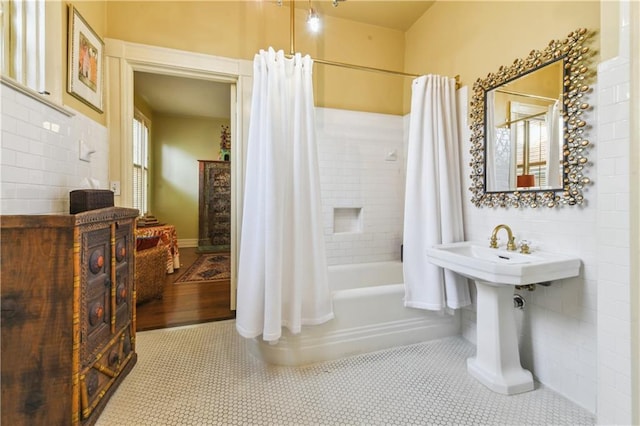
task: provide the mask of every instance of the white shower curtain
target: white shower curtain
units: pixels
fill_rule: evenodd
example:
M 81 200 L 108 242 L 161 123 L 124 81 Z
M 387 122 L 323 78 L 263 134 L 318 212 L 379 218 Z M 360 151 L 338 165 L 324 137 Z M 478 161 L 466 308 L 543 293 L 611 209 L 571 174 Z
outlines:
M 510 126 L 510 155 L 509 184 L 508 188 L 517 188 L 517 177 L 518 173 L 517 168 L 518 160 L 517 156 L 518 152 L 518 138 L 517 123 L 511 123 Z M 512 102 L 512 109 L 514 108 L 515 102 Z M 510 119 L 513 120 L 513 117 Z
M 262 335 L 265 341 L 275 341 L 280 338 L 283 325 L 294 333 L 300 332 L 302 325 L 321 323 L 333 318 L 331 295 L 328 287 L 326 258 L 322 225 L 319 176 L 317 156 L 312 78 L 312 59 L 298 54 L 288 60 L 282 51 L 275 52 L 272 48 L 257 54 L 254 59 L 254 80 L 248 142 L 242 229 L 239 258 L 236 327 L 241 336 L 251 338 Z
M 561 141 L 563 138 L 563 126 L 560 108 L 560 101 L 555 101 L 548 109 L 546 116 L 547 130 L 547 142 L 546 146 L 547 154 L 547 163 L 546 168 L 547 186 L 550 188 L 561 188 L 560 163 L 560 153 Z
M 407 163 L 404 227 L 404 258 L 405 306 L 433 310 L 441 310 L 447 307 L 458 308 L 471 304 L 467 279 L 429 263 L 426 257 L 426 249 L 436 244 L 463 241 L 463 228 L 458 128 L 455 93 L 455 79 L 428 74 L 413 80 Z
M 486 91 L 485 124 L 486 133 L 485 138 L 485 189 L 488 191 L 493 191 L 502 190 L 503 188 L 498 187 L 496 175 L 496 162 L 495 158 L 496 146 L 496 141 L 497 137 L 495 123 L 495 90 Z

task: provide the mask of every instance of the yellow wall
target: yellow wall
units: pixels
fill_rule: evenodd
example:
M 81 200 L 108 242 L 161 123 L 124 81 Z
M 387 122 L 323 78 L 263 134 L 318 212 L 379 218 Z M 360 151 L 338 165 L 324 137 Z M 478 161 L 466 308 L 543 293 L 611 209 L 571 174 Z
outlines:
M 288 53 L 290 48 L 289 29 L 289 5 L 278 7 L 274 1 L 189 2 L 177 1 L 107 1 L 107 37 L 133 42 L 197 52 L 232 58 L 251 59 L 260 50 L 270 46 Z M 319 35 L 308 34 L 305 24 L 306 14 L 305 9 L 296 9 L 296 51 L 323 59 L 401 71 L 404 65 L 404 33 L 400 31 L 324 16 L 323 29 Z M 398 114 L 402 112 L 403 86 L 408 86 L 411 79 L 344 69 L 317 64 L 314 68 L 315 99 L 318 106 L 385 113 Z
M 441 1 L 435 3 L 406 34 L 400 31 L 324 16 L 323 29 L 319 35 L 309 34 L 305 26 L 306 10 L 296 10 L 296 50 L 318 58 L 415 73 L 434 73 L 453 76 L 459 73 L 463 85 L 471 86 L 476 79 L 527 54 L 532 48 L 541 49 L 552 39 L 564 37 L 569 31 L 579 27 L 605 31 L 617 23 L 616 7 L 607 8 L 604 1 L 601 25 L 599 1 L 490 2 L 484 1 Z M 134 42 L 235 58 L 251 59 L 258 50 L 269 46 L 289 52 L 289 10 L 287 2 L 281 8 L 271 1 L 79 1 L 72 3 L 101 38 L 108 37 Z M 316 106 L 396 114 L 407 113 L 409 103 L 410 79 L 333 67 L 317 64 L 314 70 Z M 63 93 L 63 102 L 100 123 L 105 125 L 105 114 L 98 113 L 67 93 Z M 64 65 L 66 71 L 67 12 L 66 3 L 60 2 L 65 17 L 62 22 Z M 607 45 L 601 47 L 607 57 L 615 56 L 618 47 Z M 598 36 L 594 47 L 600 48 Z
M 153 116 L 154 114 L 151 108 L 145 100 L 136 93 L 134 91 L 134 107 L 140 111 L 143 115 L 151 121 L 153 121 Z
M 563 67 L 562 61 L 557 61 L 526 75 L 521 77 L 502 86 L 502 88 L 514 92 L 525 94 L 529 94 L 556 99 L 560 99 L 563 88 Z M 509 121 L 511 117 L 510 110 L 510 102 L 522 102 L 531 105 L 549 106 L 552 103 L 548 100 L 532 98 L 527 98 L 520 96 L 498 92 L 495 93 L 494 117 L 497 124 Z
M 229 119 L 222 119 L 168 115 L 155 112 L 152 127 L 152 146 L 151 171 L 154 191 L 150 203 L 150 212 L 162 222 L 167 222 L 175 225 L 179 239 L 198 239 L 198 195 L 199 191 L 198 172 L 198 160 L 217 160 L 219 155 L 221 124 L 229 125 Z M 231 152 L 233 156 L 233 146 Z
M 601 2 L 601 62 L 612 58 L 618 56 L 619 45 L 619 36 L 620 24 L 619 20 L 620 6 L 619 1 L 606 0 Z
M 60 6 L 63 10 L 62 14 L 63 20 L 61 24 L 62 32 L 62 50 L 63 57 L 62 62 L 64 71 L 63 75 L 65 80 L 63 84 L 64 89 L 62 99 L 64 105 L 67 105 L 81 113 L 103 125 L 106 125 L 106 120 L 105 113 L 100 113 L 67 92 L 68 60 L 67 41 L 68 43 L 68 3 L 64 2 L 60 2 Z M 106 14 L 106 1 L 101 1 L 93 0 L 91 1 L 75 1 L 71 3 L 78 11 L 87 23 L 100 38 L 104 39 L 107 25 Z M 106 81 L 104 81 L 103 94 L 103 111 L 106 111 L 106 105 L 104 101 L 106 94 Z
M 558 60 L 546 66 L 519 78 L 511 82 L 506 85 L 508 89 L 516 92 L 532 94 L 558 99 L 562 95 L 563 85 L 563 62 Z
M 525 58 L 532 49 L 543 49 L 553 39 L 562 39 L 571 31 L 581 27 L 591 30 L 600 30 L 600 1 L 579 2 L 575 1 L 539 1 L 523 2 L 517 1 L 501 2 L 479 1 L 437 1 L 410 29 L 406 34 L 405 72 L 426 72 L 451 76 L 460 75 L 462 84 L 471 87 L 478 78 L 484 78 L 490 72 L 496 72 L 501 65 L 511 65 L 516 58 Z M 405 111 L 409 110 L 410 96 L 407 89 L 405 93 Z M 599 38 L 596 34 L 592 47 L 599 50 Z

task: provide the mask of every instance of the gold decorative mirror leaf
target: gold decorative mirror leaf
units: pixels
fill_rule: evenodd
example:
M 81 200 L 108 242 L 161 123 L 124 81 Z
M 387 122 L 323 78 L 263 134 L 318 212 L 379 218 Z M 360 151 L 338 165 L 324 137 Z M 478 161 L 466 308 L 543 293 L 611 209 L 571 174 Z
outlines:
M 478 79 L 474 85 L 471 106 L 471 182 L 472 202 L 478 207 L 555 207 L 565 205 L 582 205 L 585 201 L 582 189 L 591 182 L 585 173 L 589 163 L 586 154 L 590 143 L 584 135 L 588 127 L 584 114 L 590 107 L 585 98 L 590 89 L 588 83 L 590 76 L 589 60 L 592 51 L 585 45 L 590 35 L 585 28 L 571 32 L 565 40 L 553 40 L 543 51 L 533 50 L 526 59 L 518 59 L 510 66 L 503 66 L 483 79 Z

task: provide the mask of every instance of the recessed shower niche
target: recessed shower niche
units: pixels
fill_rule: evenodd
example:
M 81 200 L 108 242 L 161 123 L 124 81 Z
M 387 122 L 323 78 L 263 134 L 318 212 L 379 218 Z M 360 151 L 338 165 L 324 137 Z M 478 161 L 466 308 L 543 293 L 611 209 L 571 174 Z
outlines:
M 362 232 L 362 208 L 360 207 L 341 208 L 335 207 L 333 210 L 333 234 L 342 233 L 358 233 Z

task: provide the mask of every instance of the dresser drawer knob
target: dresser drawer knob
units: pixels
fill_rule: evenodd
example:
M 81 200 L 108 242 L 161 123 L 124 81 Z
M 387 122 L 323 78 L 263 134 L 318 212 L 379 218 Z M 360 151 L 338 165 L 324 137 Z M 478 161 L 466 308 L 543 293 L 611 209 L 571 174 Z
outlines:
M 116 366 L 120 364 L 120 355 L 118 351 L 114 349 L 114 350 L 111 351 L 109 355 L 109 361 L 108 361 L 110 366 Z
M 118 241 L 116 244 L 116 260 L 119 262 L 123 260 L 125 258 L 126 254 L 126 246 L 124 241 Z
M 117 288 L 117 303 L 119 304 L 125 301 L 127 297 L 128 293 L 127 288 L 124 284 L 120 284 Z
M 89 317 L 89 321 L 92 326 L 96 325 L 97 324 L 103 320 L 104 314 L 104 306 L 99 302 L 95 302 L 91 307 Z
M 101 271 L 104 265 L 104 257 L 100 250 L 97 250 L 92 253 L 90 258 L 89 267 L 92 273 L 96 274 Z

